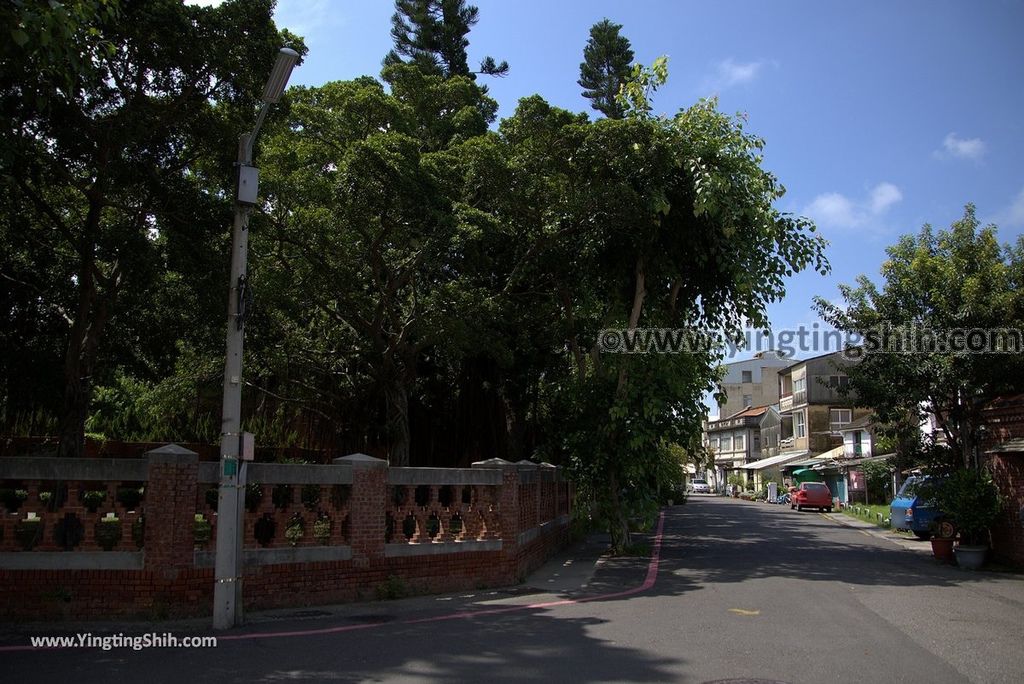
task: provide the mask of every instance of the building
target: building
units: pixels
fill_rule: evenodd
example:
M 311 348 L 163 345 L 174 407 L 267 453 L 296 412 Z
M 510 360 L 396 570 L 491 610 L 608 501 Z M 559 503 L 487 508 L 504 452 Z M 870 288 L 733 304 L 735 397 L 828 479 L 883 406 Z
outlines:
M 791 359 L 787 358 L 779 351 L 765 351 L 756 353 L 753 358 L 724 365 L 725 373 L 719 384 L 720 393 L 724 395 L 724 400 L 718 402 L 718 414 L 720 418 L 737 413 L 750 406 L 766 406 L 776 404 L 779 399 L 779 385 L 777 380 L 779 371 L 795 362 Z
M 823 466 L 841 456 L 843 442 L 841 431 L 856 420 L 870 415 L 870 410 L 855 408 L 855 396 L 851 393 L 843 393 L 849 386 L 849 378 L 844 369 L 851 363 L 844 359 L 841 352 L 834 352 L 803 361 L 797 361 L 777 371 L 779 398 L 779 452 L 746 464 L 743 468 L 759 489 L 767 480 L 789 485 L 804 476 L 829 482 L 845 496 L 845 482 L 841 483 L 838 471 L 830 469 L 826 472 Z
M 708 422 L 706 430 L 707 444 L 715 456 L 714 478 L 717 490 L 721 491 L 727 482 L 729 474 L 733 472 L 744 474 L 743 467 L 747 464 L 759 460 L 768 454 L 774 455 L 779 450 L 779 414 L 773 406 L 757 406 L 746 408 L 725 418 Z
M 841 352 L 835 352 L 796 363 L 778 372 L 782 452 L 800 452 L 816 454 L 831 450 L 842 443 L 841 430 L 857 419 L 870 414 L 870 410 L 855 407 L 856 396 L 851 392 L 846 392 L 849 386 L 849 378 L 845 371 L 851 362 L 844 358 Z
M 875 433 L 875 425 L 870 414 L 865 414 L 849 423 L 839 430 L 844 448 L 842 457 L 846 459 L 861 458 L 867 458 L 874 455 Z

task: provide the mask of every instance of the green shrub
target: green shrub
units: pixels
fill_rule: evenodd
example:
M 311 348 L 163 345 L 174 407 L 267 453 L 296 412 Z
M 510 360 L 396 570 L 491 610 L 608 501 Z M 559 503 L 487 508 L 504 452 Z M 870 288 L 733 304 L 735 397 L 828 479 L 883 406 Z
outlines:
M 111 551 L 122 540 L 122 529 L 119 518 L 104 518 L 97 522 L 95 530 L 95 537 L 98 545 L 106 551 Z
M 988 530 L 998 517 L 1002 509 L 1002 502 L 989 472 L 964 469 L 957 471 L 941 482 L 934 489 L 934 498 L 938 508 L 951 518 L 959 531 L 961 543 L 969 545 L 983 545 L 988 543 Z
M 198 547 L 203 547 L 208 544 L 212 536 L 212 524 L 207 520 L 203 514 L 195 514 L 193 530 L 194 544 Z

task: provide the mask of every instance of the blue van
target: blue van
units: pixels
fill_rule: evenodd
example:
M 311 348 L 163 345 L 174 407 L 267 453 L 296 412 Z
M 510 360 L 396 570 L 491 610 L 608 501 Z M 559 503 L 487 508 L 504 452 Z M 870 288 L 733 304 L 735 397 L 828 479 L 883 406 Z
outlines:
M 922 484 L 932 478 L 925 476 L 911 476 L 903 484 L 890 506 L 890 519 L 892 528 L 912 531 L 918 538 L 928 539 L 932 536 L 931 529 L 932 524 L 941 513 L 934 504 L 919 497 L 918 494 Z

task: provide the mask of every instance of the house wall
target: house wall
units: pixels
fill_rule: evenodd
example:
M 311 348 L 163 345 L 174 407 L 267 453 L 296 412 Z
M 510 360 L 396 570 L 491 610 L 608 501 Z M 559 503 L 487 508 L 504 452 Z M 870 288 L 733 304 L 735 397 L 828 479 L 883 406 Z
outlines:
M 985 459 L 1004 503 L 1003 510 L 998 520 L 991 530 L 992 547 L 993 555 L 998 559 L 1024 568 L 1024 453 L 1004 453 L 988 454 Z M 1008 401 L 999 402 L 985 411 L 987 434 L 982 449 L 987 450 L 1009 440 L 1024 438 L 1024 394 Z

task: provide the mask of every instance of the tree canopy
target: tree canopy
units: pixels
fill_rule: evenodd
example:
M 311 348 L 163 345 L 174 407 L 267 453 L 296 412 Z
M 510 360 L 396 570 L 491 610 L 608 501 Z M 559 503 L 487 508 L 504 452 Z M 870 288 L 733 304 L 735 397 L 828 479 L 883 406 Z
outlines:
M 590 36 L 584 50 L 584 60 L 580 65 L 580 76 L 578 83 L 583 89 L 583 96 L 591 101 L 591 107 L 611 119 L 621 119 L 625 113 L 623 106 L 617 101 L 621 87 L 628 81 L 631 74 L 634 54 L 628 39 L 620 34 L 623 25 L 614 23 L 606 18 L 590 27 Z
M 479 13 L 459 0 L 398 0 L 393 27 L 395 47 L 379 76 L 290 89 L 268 122 L 256 155 L 263 175 L 259 210 L 252 215 L 249 263 L 256 307 L 247 324 L 244 424 L 260 443 L 374 453 L 399 464 L 458 466 L 489 457 L 543 459 L 572 467 L 580 492 L 607 521 L 618 550 L 629 544 L 629 519 L 652 510 L 659 492 L 681 477 L 683 460 L 700 461 L 701 396 L 712 387 L 723 349 L 712 344 L 675 354 L 615 354 L 601 348 L 601 332 L 652 327 L 738 335 L 743 324 L 767 325 L 767 306 L 784 295 L 786 277 L 802 269 L 828 270 L 813 223 L 775 208 L 785 190 L 761 162 L 764 142 L 708 99 L 668 116 L 653 116 L 652 95 L 667 77 L 667 59 L 617 72 L 604 100 L 616 115 L 594 121 L 530 95 L 504 120 L 467 65 L 467 36 Z M 168 0 L 120 7 L 95 0 L 96 17 L 67 24 L 71 45 L 95 55 L 53 81 L 54 99 L 21 98 L 30 74 L 63 61 L 43 51 L 26 53 L 22 76 L 5 83 L 4 106 L 15 126 L 4 132 L 3 238 L 14 248 L 0 262 L 9 289 L 3 310 L 20 336 L 3 332 L 13 351 L 3 362 L 7 426 L 41 407 L 63 415 L 62 454 L 80 450 L 82 427 L 107 437 L 214 440 L 218 432 L 226 239 L 234 139 L 250 125 L 256 97 L 280 42 L 302 43 L 272 26 L 269 2 L 227 2 L 216 8 L 196 8 Z M 24 369 L 64 355 L 63 372 L 41 383 Z M 21 390 L 34 384 L 64 391 L 66 401 L 48 404 Z
M 426 74 L 448 77 L 463 76 L 474 79 L 477 74 L 502 76 L 508 73 L 509 65 L 506 61 L 497 62 L 492 56 L 485 57 L 475 72 L 470 69 L 466 50 L 469 44 L 467 35 L 479 19 L 478 7 L 466 5 L 465 0 L 395 0 L 395 12 L 392 17 L 391 35 L 395 46 L 384 58 L 384 65 L 389 66 L 401 63 L 414 64 Z
M 860 402 L 872 408 L 882 422 L 896 424 L 908 420 L 915 427 L 929 414 L 933 415 L 963 467 L 977 467 L 983 402 L 999 394 L 1019 388 L 1024 377 L 1024 364 L 1019 353 L 1000 353 L 999 345 L 1014 342 L 999 335 L 1000 330 L 1024 329 L 1024 281 L 1024 239 L 1013 246 L 998 243 L 996 226 L 981 227 L 972 204 L 966 206 L 962 217 L 947 230 L 936 231 L 926 224 L 917 235 L 904 235 L 887 250 L 888 258 L 881 267 L 882 284 L 878 285 L 865 276 L 858 278 L 855 286 L 841 285 L 844 306 L 817 299 L 816 307 L 826 321 L 865 340 L 863 358 L 848 371 Z M 974 330 L 981 347 L 975 350 L 966 347 Z

